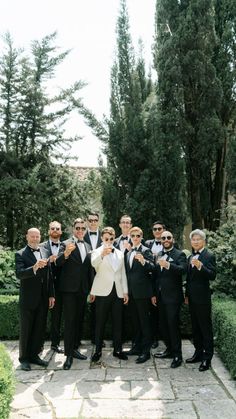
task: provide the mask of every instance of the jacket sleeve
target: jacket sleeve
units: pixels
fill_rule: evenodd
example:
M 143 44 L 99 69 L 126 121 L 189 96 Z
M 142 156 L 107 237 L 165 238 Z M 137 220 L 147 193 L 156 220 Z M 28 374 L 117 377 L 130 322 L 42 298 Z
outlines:
M 102 256 L 101 255 L 101 251 L 99 248 L 99 251 L 97 250 L 92 251 L 91 256 L 91 263 L 95 270 L 98 271 L 98 269 L 103 260 Z
M 181 252 L 181 253 L 175 261 L 170 263 L 170 271 L 174 271 L 177 273 L 182 274 L 182 275 L 186 273 L 187 269 L 187 260 L 186 256 L 184 252 Z
M 35 277 L 35 275 L 33 269 L 33 265 L 29 267 L 26 267 L 24 261 L 24 260 L 21 254 L 17 252 L 15 255 L 16 276 L 19 279 L 26 279 L 30 278 Z

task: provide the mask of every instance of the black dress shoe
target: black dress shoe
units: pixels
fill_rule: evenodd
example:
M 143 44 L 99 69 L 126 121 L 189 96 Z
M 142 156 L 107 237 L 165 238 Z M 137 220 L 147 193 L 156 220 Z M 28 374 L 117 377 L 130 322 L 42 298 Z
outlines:
M 208 370 L 211 366 L 211 361 L 209 360 L 203 360 L 199 367 L 199 371 L 203 372 L 204 371 Z
M 20 368 L 22 369 L 20 370 L 26 371 L 30 371 L 31 370 L 31 366 L 30 366 L 29 362 L 28 362 L 24 361 L 26 362 L 21 362 Z
M 172 358 L 172 356 L 171 352 L 167 349 L 165 351 L 158 353 L 154 354 L 154 357 L 157 358 L 163 359 L 168 358 Z
M 141 355 L 136 359 L 135 363 L 136 361 L 136 364 L 140 364 L 145 362 L 150 359 L 150 353 L 145 353 Z
M 151 347 L 152 349 L 156 349 L 159 345 L 159 342 L 158 341 L 154 341 Z
M 184 362 L 189 363 L 191 363 L 189 364 L 194 363 L 201 362 L 202 360 L 202 355 L 195 353 L 194 352 L 193 356 L 185 360 L 187 361 Z
M 121 351 L 119 352 L 113 351 L 113 356 L 119 358 L 121 360 L 128 360 L 128 357 L 125 352 Z
M 171 368 L 176 368 L 180 366 L 181 366 L 182 362 L 182 358 L 176 357 L 175 357 L 172 362 L 171 364 Z
M 73 357 L 71 356 L 67 356 L 66 360 L 63 365 L 63 369 L 65 370 L 69 370 L 70 369 L 73 362 Z
M 30 359 L 30 363 L 38 365 L 43 367 L 47 367 L 49 363 L 50 362 L 42 360 L 39 356 L 35 357 Z
M 58 345 L 51 345 L 51 350 L 53 350 L 55 352 L 63 354 L 64 352 L 64 350 Z
M 77 350 L 74 350 L 73 353 L 73 357 L 80 360 L 86 360 L 87 358 L 88 357 L 82 354 Z
M 95 352 L 92 357 L 91 360 L 93 362 L 98 362 L 101 357 L 102 353 L 100 352 Z
M 142 354 L 141 353 L 141 351 L 134 347 L 135 348 L 131 348 L 129 351 L 125 351 L 125 354 L 129 356 L 138 355 Z

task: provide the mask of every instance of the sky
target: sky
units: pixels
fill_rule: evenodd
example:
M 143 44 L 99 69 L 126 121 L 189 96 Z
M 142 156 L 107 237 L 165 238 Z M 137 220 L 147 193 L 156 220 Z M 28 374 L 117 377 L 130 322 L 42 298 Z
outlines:
M 16 47 L 22 47 L 27 50 L 33 40 L 37 40 L 57 30 L 57 44 L 62 50 L 71 49 L 70 53 L 58 69 L 54 82 L 56 87 L 65 87 L 71 85 L 74 81 L 83 80 L 89 84 L 81 90 L 81 96 L 86 106 L 90 108 L 98 118 L 102 119 L 103 115 L 109 115 L 110 71 L 113 63 L 116 44 L 116 25 L 119 8 L 120 0 L 42 0 L 38 1 L 30 0 L 7 0 L 1 1 L 0 10 L 0 32 L 1 36 L 9 30 Z M 130 31 L 134 47 L 137 51 L 138 39 L 142 38 L 144 45 L 144 52 L 147 66 L 152 65 L 152 55 L 151 50 L 154 34 L 154 28 L 155 0 L 127 0 L 127 4 L 130 21 Z M 102 149 L 99 140 L 95 138 L 78 113 L 74 113 L 67 126 L 68 135 L 78 135 L 84 138 L 73 145 L 70 155 L 77 156 L 78 160 L 72 164 L 80 166 L 97 166 L 98 156 Z M 0 40 L 0 48 L 3 44 Z

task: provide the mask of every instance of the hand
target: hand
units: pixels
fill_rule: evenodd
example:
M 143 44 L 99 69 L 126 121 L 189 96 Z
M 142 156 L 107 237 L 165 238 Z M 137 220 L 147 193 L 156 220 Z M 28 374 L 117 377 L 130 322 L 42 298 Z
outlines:
M 64 253 L 65 258 L 68 258 L 72 252 L 74 249 L 75 251 L 76 245 L 76 244 L 71 242 L 69 243 L 67 243 Z
M 49 309 L 52 309 L 54 307 L 55 303 L 55 298 L 53 297 L 49 297 Z
M 95 295 L 90 294 L 89 299 L 90 303 L 93 303 L 95 301 L 96 297 Z
M 135 254 L 134 259 L 138 260 L 143 266 L 145 264 L 145 260 L 142 254 L 140 253 L 136 253 L 136 256 Z
M 169 261 L 168 263 L 165 259 L 162 259 L 158 260 L 158 263 L 162 269 L 163 268 L 168 269 L 169 267 Z
M 154 297 L 151 297 L 151 301 L 152 305 L 157 306 L 157 300 L 156 296 L 152 296 Z
M 49 258 L 50 262 L 53 263 L 54 263 L 57 257 L 56 255 L 51 255 Z
M 200 270 L 202 266 L 202 262 L 197 259 L 198 258 L 193 258 L 191 262 L 192 266 L 194 266 L 199 270 Z
M 129 299 L 128 294 L 124 294 L 124 304 L 128 304 Z
M 104 247 L 103 252 L 102 250 L 101 256 L 103 257 L 110 254 L 112 251 L 112 246 L 108 246 L 110 247 Z
M 33 267 L 34 272 L 35 272 L 39 269 L 41 269 L 45 267 L 46 265 L 47 267 L 48 260 L 46 259 L 41 259 L 37 261 Z
M 126 248 L 129 252 L 131 248 L 132 247 L 130 243 L 129 244 L 128 240 L 124 240 L 123 246 L 125 250 Z

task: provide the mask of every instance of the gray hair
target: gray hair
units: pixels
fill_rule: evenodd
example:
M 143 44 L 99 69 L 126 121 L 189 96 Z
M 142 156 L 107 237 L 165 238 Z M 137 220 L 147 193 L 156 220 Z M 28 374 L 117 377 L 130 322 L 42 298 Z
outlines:
M 192 239 L 194 235 L 198 235 L 204 240 L 206 240 L 206 235 L 203 230 L 197 229 L 196 229 L 192 231 L 189 236 L 190 240 Z

